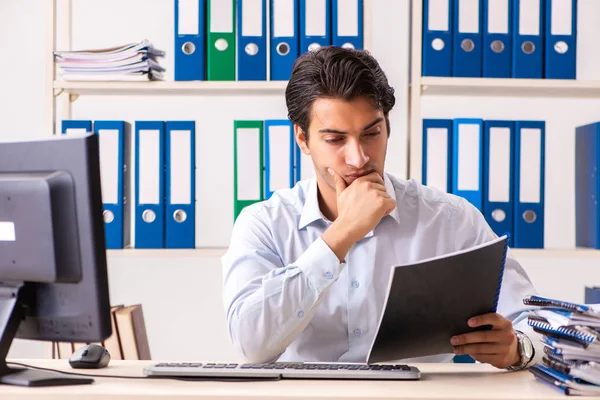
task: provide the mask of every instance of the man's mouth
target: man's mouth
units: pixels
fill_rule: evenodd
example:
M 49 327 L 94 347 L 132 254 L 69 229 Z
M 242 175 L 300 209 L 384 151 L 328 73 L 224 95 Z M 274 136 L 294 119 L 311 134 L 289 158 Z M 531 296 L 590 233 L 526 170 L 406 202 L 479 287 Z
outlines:
M 345 177 L 350 180 L 354 180 L 361 177 L 369 174 L 375 171 L 373 170 L 368 170 L 366 171 L 361 171 L 346 175 Z

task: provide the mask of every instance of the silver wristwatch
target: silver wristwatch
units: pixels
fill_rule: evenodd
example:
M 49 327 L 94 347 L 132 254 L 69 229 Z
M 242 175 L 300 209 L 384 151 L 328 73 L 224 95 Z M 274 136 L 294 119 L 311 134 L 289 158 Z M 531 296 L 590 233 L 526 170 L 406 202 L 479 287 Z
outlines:
M 518 371 L 524 369 L 531 361 L 534 357 L 535 353 L 534 347 L 530 338 L 521 331 L 515 330 L 518 342 L 518 350 L 520 357 L 520 363 L 506 368 L 511 371 Z

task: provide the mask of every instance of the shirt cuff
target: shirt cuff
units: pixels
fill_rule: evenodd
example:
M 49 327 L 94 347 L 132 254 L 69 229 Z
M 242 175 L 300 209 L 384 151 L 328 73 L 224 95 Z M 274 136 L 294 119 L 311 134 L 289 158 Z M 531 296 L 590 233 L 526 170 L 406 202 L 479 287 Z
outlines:
M 320 293 L 324 291 L 338 279 L 339 275 L 344 268 L 346 264 L 345 262 L 340 263 L 339 259 L 324 241 L 319 237 L 296 261 L 297 266 L 306 276 L 308 280 L 316 290 Z

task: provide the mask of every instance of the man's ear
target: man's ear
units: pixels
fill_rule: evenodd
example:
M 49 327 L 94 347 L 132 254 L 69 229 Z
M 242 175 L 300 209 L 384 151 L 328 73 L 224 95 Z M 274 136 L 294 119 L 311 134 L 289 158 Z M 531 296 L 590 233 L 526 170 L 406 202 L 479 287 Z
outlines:
M 304 154 L 309 155 L 310 155 L 310 151 L 306 140 L 306 136 L 303 131 L 299 126 L 295 124 L 294 127 L 294 132 L 296 141 L 298 145 Z

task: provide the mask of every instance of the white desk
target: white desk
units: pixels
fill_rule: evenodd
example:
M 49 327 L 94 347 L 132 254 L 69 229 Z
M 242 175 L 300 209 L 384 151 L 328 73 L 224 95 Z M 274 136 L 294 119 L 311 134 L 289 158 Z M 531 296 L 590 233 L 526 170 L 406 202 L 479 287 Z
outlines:
M 302 399 L 321 400 L 344 399 L 478 399 L 526 399 L 530 400 L 563 399 L 567 397 L 558 390 L 536 381 L 530 372 L 504 372 L 487 365 L 475 364 L 414 364 L 422 371 L 422 379 L 418 381 L 326 381 L 312 380 L 308 381 L 288 380 L 260 382 L 195 382 L 171 380 L 95 378 L 95 384 L 44 388 L 26 388 L 0 385 L 0 399 L 63 400 L 79 399 L 100 400 L 143 399 L 220 399 L 262 400 L 267 399 Z M 91 372 L 93 373 L 111 375 L 142 376 L 142 368 L 150 363 L 146 361 L 112 361 L 109 367 Z M 66 360 L 14 360 L 42 367 L 72 371 Z

